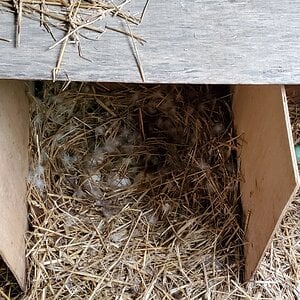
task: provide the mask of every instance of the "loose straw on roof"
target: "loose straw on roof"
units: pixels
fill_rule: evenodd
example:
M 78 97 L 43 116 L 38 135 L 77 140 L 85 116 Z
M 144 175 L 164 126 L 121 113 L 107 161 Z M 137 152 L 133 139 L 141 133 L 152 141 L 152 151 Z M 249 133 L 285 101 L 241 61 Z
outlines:
M 86 1 L 78 0 L 74 1 L 38 0 L 0 0 L 0 6 L 17 15 L 16 30 L 16 47 L 20 47 L 21 43 L 22 21 L 23 16 L 30 18 L 39 22 L 39 25 L 43 26 L 51 35 L 55 39 L 55 43 L 49 47 L 49 50 L 54 48 L 60 46 L 60 52 L 57 59 L 56 65 L 53 69 L 52 74 L 54 82 L 60 70 L 67 45 L 71 40 L 76 42 L 78 48 L 78 52 L 81 57 L 90 60 L 83 56 L 81 48 L 81 37 L 84 37 L 81 30 L 86 30 L 101 34 L 108 30 L 123 34 L 132 39 L 133 45 L 135 50 L 133 54 L 136 60 L 138 69 L 141 75 L 142 80 L 145 80 L 140 58 L 135 44 L 135 40 L 142 44 L 146 41 L 143 38 L 134 34 L 130 28 L 130 24 L 139 25 L 142 21 L 150 1 L 146 1 L 140 17 L 134 16 L 126 12 L 125 8 L 129 1 L 126 1 L 120 4 L 116 4 L 112 1 Z M 108 25 L 100 26 L 99 21 L 111 18 L 117 18 L 126 22 L 129 29 L 128 32 L 120 28 Z M 62 38 L 56 39 L 52 30 L 54 28 L 58 29 L 65 34 Z

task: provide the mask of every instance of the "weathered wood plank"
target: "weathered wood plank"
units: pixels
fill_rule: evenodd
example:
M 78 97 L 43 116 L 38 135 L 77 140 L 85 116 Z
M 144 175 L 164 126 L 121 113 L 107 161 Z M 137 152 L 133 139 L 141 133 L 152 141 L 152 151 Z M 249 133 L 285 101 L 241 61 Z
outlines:
M 138 47 L 147 82 L 194 83 L 300 83 L 300 36 L 299 25 L 300 1 L 292 0 L 230 0 L 226 1 L 208 0 L 179 0 L 166 2 L 158 0 L 151 0 L 144 21 L 139 27 L 132 29 L 147 40 L 147 44 Z M 129 38 L 112 32 L 107 32 L 97 41 L 82 40 L 83 54 L 93 62 L 79 58 L 76 47 L 68 45 L 60 79 L 66 79 L 66 72 L 71 80 L 100 81 L 140 82 L 141 78 L 134 59 Z M 21 47 L 16 49 L 13 42 L 9 43 L 0 40 L 0 78 L 39 79 L 51 79 L 51 71 L 56 62 L 58 49 L 47 50 L 53 43 L 50 35 L 43 30 L 36 21 L 24 19 L 22 32 Z M 0 16 L 0 37 L 14 40 L 14 19 L 12 14 L 3 11 Z M 136 1 L 132 11 L 141 11 L 145 1 Z

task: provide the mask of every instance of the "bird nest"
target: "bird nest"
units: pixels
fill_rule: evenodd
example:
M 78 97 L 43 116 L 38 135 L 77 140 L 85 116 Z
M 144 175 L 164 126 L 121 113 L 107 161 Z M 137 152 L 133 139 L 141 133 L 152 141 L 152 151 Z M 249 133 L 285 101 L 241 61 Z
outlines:
M 224 87 L 153 85 L 84 84 L 74 83 L 65 88 L 59 83 L 54 84 L 46 83 L 39 97 L 31 97 L 31 141 L 30 145 L 31 165 L 28 181 L 28 196 L 30 228 L 27 237 L 28 285 L 25 295 L 29 299 L 199 299 L 219 296 L 220 299 L 232 289 L 232 281 L 239 282 L 243 266 L 241 246 L 243 238 L 240 226 L 239 181 L 236 160 L 237 140 L 233 131 L 229 90 Z
M 299 256 L 299 196 L 293 201 L 254 278 L 246 284 L 242 282 L 243 261 L 241 247 L 243 240 L 241 226 L 238 184 L 239 178 L 236 161 L 236 151 L 238 144 L 232 125 L 229 90 L 224 87 L 152 85 L 84 84 L 73 83 L 67 87 L 60 84 L 45 83 L 43 88 L 31 99 L 31 137 L 30 148 L 31 166 L 28 181 L 28 199 L 30 227 L 27 233 L 27 252 L 28 286 L 24 292 L 20 292 L 15 281 L 4 264 L 0 263 L 0 299 L 233 299 L 300 299 Z M 296 87 L 287 87 L 294 142 L 299 143 L 299 93 Z

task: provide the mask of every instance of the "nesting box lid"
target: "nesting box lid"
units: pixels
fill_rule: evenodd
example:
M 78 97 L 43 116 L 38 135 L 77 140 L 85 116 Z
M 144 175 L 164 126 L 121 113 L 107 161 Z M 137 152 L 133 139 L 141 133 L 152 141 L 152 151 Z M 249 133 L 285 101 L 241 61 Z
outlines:
M 139 26 L 130 25 L 133 33 L 147 41 L 142 45 L 137 41 L 133 43 L 125 21 L 120 24 L 107 19 L 96 28 L 106 29 L 105 34 L 95 33 L 91 34 L 84 30 L 79 30 L 82 58 L 78 53 L 78 44 L 74 38 L 66 46 L 57 78 L 62 80 L 116 82 L 142 82 L 138 61 L 142 67 L 145 82 L 154 83 L 202 83 L 206 84 L 271 83 L 300 83 L 300 61 L 299 20 L 300 2 L 288 0 L 218 1 L 207 1 L 179 0 L 166 2 L 158 0 L 150 0 L 142 22 Z M 20 48 L 15 48 L 16 24 L 16 15 L 0 9 L 0 78 L 35 79 L 52 79 L 52 70 L 56 66 L 63 43 L 52 49 L 48 49 L 55 44 L 52 36 L 40 25 L 39 18 L 41 14 L 36 10 L 36 20 L 26 19 L 26 7 L 30 2 L 22 1 L 24 14 L 21 20 L 20 33 Z M 122 7 L 134 15 L 140 16 L 147 1 L 135 1 Z M 50 27 L 57 42 L 62 36 L 62 32 Z M 115 31 L 107 29 L 106 25 L 128 32 L 128 35 L 119 34 Z M 2 0 L 7 4 L 10 0 Z M 44 19 L 50 18 L 45 14 Z

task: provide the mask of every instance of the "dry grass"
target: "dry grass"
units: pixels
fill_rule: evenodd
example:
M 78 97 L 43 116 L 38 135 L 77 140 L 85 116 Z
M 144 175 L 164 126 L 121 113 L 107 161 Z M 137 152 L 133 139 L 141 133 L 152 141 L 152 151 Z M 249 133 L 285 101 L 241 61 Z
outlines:
M 4 262 L 0 259 L 0 300 L 18 299 L 22 297 L 23 295 L 20 291 L 19 287 L 11 272 L 9 270 Z
M 131 26 L 139 25 L 142 21 L 147 9 L 150 0 L 145 0 L 143 8 L 138 15 L 129 13 L 127 7 L 130 1 L 126 0 L 125 1 L 79 0 L 72 1 L 62 0 L 0 0 L 0 9 L 5 11 L 14 13 L 16 15 L 15 46 L 20 47 L 21 43 L 21 39 L 23 16 L 35 20 L 38 26 L 44 27 L 47 32 L 52 36 L 54 43 L 49 50 L 60 46 L 60 50 L 56 64 L 52 71 L 53 80 L 55 81 L 61 69 L 66 47 L 70 44 L 77 46 L 79 56 L 89 61 L 88 57 L 85 57 L 82 51 L 81 42 L 83 40 L 90 42 L 94 40 L 98 40 L 106 31 L 111 31 L 128 36 L 132 42 L 137 67 L 144 82 L 144 75 L 142 66 L 136 45 L 136 42 L 143 44 L 145 41 L 142 37 L 138 36 L 132 32 Z M 126 30 L 121 26 L 119 21 L 123 22 L 126 26 Z M 113 25 L 109 24 L 112 19 L 116 20 Z M 3 41 L 9 41 L 2 38 Z
M 28 189 L 29 215 L 31 227 L 27 237 L 28 280 L 30 284 L 24 294 L 18 296 L 23 299 L 299 299 L 299 254 L 300 200 L 294 200 L 259 269 L 253 282 L 242 284 L 243 264 L 241 246 L 243 238 L 240 226 L 240 213 L 235 151 L 238 145 L 233 132 L 229 97 L 224 96 L 229 92 L 215 87 L 195 86 L 177 86 L 72 84 L 64 90 L 60 84 L 46 84 L 43 95 L 32 99 L 31 157 L 32 161 Z M 300 97 L 289 89 L 291 118 L 295 141 L 299 139 L 300 119 L 298 115 Z M 17 299 L 11 286 L 8 299 Z M 9 294 L 8 283 L 1 290 L 5 296 Z
M 25 293 L 31 299 L 43 298 L 50 299 L 178 299 L 223 298 L 232 288 L 231 280 L 240 282 L 242 233 L 239 224 L 239 199 L 235 152 L 237 143 L 232 129 L 230 105 L 227 97 L 221 98 L 213 88 L 184 86 L 82 85 L 75 84 L 63 91 L 59 84 L 46 86 L 43 102 L 36 97 L 32 104 L 32 150 L 33 158 L 29 190 L 30 222 L 33 230 L 28 237 L 29 278 L 31 285 Z

